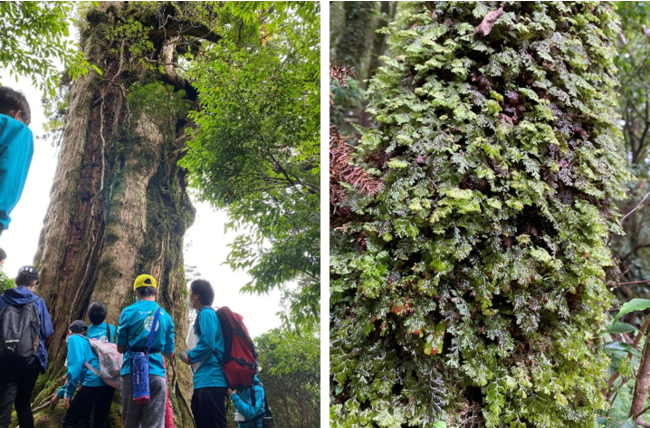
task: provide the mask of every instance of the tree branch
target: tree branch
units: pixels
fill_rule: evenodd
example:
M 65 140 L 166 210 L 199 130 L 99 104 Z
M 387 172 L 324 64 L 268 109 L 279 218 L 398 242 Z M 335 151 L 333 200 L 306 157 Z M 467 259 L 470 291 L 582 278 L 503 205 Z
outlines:
M 153 30 L 149 32 L 149 38 L 152 40 L 156 40 L 167 37 L 184 36 L 190 36 L 216 43 L 223 39 L 221 36 L 213 32 L 208 26 L 201 24 L 197 24 L 194 22 L 174 21 L 173 25 L 160 29 Z M 183 27 L 183 24 L 187 24 L 187 27 Z
M 621 219 L 621 223 L 629 216 L 639 208 L 643 203 L 650 195 L 650 192 L 648 192 L 641 201 L 634 209 L 629 212 Z

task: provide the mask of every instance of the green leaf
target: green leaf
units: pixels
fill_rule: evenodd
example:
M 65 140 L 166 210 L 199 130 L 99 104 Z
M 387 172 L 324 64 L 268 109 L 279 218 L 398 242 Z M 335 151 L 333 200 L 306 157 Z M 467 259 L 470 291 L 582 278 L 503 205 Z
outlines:
M 644 310 L 650 307 L 650 299 L 645 299 L 636 298 L 627 302 L 623 305 L 614 319 L 614 321 L 618 320 L 619 318 L 628 313 L 636 311 Z
M 398 159 L 393 159 L 387 163 L 388 166 L 392 168 L 399 168 L 399 169 L 403 168 L 407 168 L 409 165 L 408 163 L 402 160 Z
M 608 324 L 606 327 L 608 333 L 614 333 L 619 334 L 626 333 L 634 331 L 638 331 L 639 330 L 635 327 L 629 324 L 625 323 L 616 323 L 612 324 Z
M 604 349 L 614 352 L 622 352 L 641 358 L 641 352 L 630 345 L 622 342 L 614 341 L 613 342 L 609 342 L 604 345 Z
M 638 428 L 638 426 L 634 421 L 632 418 L 629 418 L 621 428 Z

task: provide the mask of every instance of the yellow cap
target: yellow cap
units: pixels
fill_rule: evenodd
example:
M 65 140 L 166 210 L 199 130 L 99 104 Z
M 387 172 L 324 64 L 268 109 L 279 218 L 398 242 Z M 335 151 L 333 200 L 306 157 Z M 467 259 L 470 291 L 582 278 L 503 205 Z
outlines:
M 146 274 L 142 274 L 135 279 L 134 284 L 133 286 L 134 290 L 141 287 L 150 287 L 157 288 L 157 284 L 155 278 L 150 275 Z

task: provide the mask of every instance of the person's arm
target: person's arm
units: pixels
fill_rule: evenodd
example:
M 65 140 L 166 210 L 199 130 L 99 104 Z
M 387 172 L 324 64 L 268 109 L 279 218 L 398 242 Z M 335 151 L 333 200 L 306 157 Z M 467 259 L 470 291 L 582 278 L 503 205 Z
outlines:
M 65 392 L 67 385 L 67 381 L 65 384 L 61 386 L 61 387 L 57 392 L 56 396 L 60 399 L 63 399 L 64 397 Z
M 235 392 L 231 394 L 231 398 L 234 405 L 238 412 L 243 415 L 246 421 L 249 421 L 255 418 L 255 416 L 259 413 L 263 406 L 264 400 L 264 393 L 262 387 L 255 385 L 255 406 L 252 406 L 250 402 L 245 401 Z
M 45 303 L 43 299 L 39 297 L 40 301 L 38 307 L 39 311 L 39 315 L 41 323 L 40 328 L 40 334 L 43 339 L 46 346 L 49 345 L 50 340 L 54 333 L 53 325 L 48 311 Z
M 73 397 L 75 391 L 78 383 L 82 381 L 81 374 L 82 376 L 82 370 L 84 366 L 84 353 L 83 342 L 87 339 L 73 335 L 68 338 L 68 359 L 67 386 L 65 392 L 65 397 L 68 398 Z
M 127 320 L 124 312 L 122 312 L 120 316 L 118 327 L 116 333 L 116 338 L 117 350 L 123 355 L 126 351 L 126 346 L 128 343 L 128 331 Z
M 186 351 L 185 355 L 187 359 L 193 362 L 202 361 L 207 357 L 214 352 L 216 336 L 216 314 L 213 310 L 209 309 L 201 311 L 199 318 L 199 323 L 201 335 L 200 336 L 197 344 L 193 349 Z
M 166 331 L 165 343 L 163 353 L 168 359 L 172 359 L 175 346 L 175 338 L 174 329 L 175 327 L 173 321 L 169 315 L 165 315 L 168 317 L 169 325 L 168 329 Z

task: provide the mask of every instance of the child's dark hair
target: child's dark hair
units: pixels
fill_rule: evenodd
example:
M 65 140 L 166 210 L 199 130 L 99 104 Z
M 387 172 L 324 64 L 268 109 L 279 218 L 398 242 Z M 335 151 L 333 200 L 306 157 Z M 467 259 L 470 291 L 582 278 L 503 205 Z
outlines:
M 87 332 L 88 328 L 86 323 L 82 320 L 77 320 L 72 322 L 68 329 L 69 330 L 74 334 L 78 334 L 83 336 L 87 336 Z
M 199 299 L 203 305 L 211 306 L 214 300 L 214 291 L 210 283 L 206 280 L 199 279 L 193 281 L 190 286 L 191 292 L 199 296 Z
M 104 303 L 100 301 L 97 301 L 92 303 L 89 307 L 88 312 L 88 317 L 92 324 L 97 325 L 101 324 L 105 319 L 107 315 L 107 309 Z
M 135 289 L 135 293 L 140 297 L 142 297 L 155 296 L 156 292 L 156 288 L 152 287 L 139 287 Z
M 5 251 L 1 248 L 0 249 L 0 261 L 5 260 L 7 257 L 7 255 Z
M 31 112 L 29 104 L 25 96 L 22 92 L 14 90 L 5 86 L 0 86 L 0 114 L 4 114 L 9 116 L 14 117 L 17 112 L 21 111 L 20 120 L 28 126 L 31 122 Z

